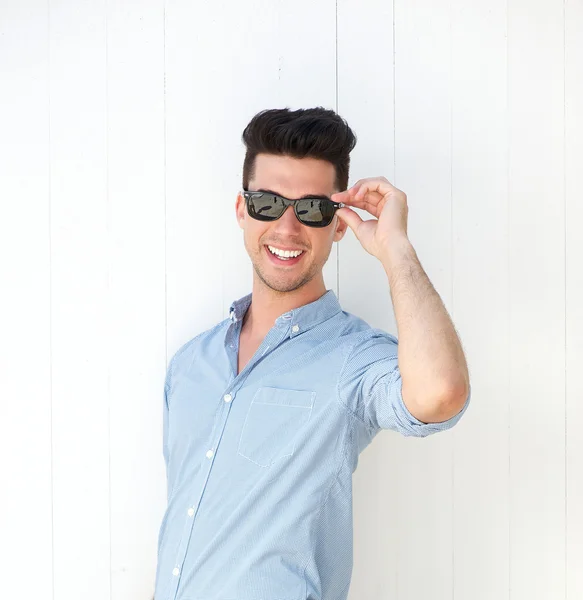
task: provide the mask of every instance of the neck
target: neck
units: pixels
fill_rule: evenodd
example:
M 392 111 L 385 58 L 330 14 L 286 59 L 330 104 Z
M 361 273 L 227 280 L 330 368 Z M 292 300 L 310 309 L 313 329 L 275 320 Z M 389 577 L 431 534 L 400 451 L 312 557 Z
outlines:
M 267 286 L 260 280 L 254 278 L 251 303 L 244 316 L 242 328 L 250 338 L 263 339 L 274 325 L 277 318 L 283 314 L 291 310 L 315 301 L 327 292 L 322 275 L 297 289 L 289 292 L 279 292 Z

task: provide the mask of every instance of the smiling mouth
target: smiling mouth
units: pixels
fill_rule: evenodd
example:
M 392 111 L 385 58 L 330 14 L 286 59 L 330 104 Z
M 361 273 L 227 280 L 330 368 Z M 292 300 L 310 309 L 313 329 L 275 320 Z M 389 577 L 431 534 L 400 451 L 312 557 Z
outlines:
M 301 252 L 302 253 L 295 257 L 282 257 L 273 253 L 266 244 L 264 245 L 266 253 L 268 254 L 271 261 L 282 265 L 286 264 L 291 266 L 299 262 L 302 258 L 306 252 L 305 250 Z

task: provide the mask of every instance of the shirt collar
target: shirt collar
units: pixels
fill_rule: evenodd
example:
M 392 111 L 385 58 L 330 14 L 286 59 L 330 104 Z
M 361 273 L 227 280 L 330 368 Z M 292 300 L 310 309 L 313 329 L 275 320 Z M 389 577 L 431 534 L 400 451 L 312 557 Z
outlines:
M 321 297 L 314 301 L 286 312 L 276 319 L 275 323 L 277 327 L 290 323 L 294 326 L 298 325 L 301 332 L 314 327 L 330 318 L 342 310 L 339 302 L 333 290 L 329 289 Z M 231 303 L 229 311 L 229 315 L 232 322 L 236 322 L 242 319 L 251 303 L 252 297 L 252 292 Z

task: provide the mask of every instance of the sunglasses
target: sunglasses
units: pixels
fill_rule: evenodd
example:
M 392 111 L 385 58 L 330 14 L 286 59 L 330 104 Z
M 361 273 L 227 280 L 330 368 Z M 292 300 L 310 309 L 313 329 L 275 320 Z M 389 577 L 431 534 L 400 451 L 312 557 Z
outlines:
M 294 200 L 290 200 L 274 193 L 259 191 L 248 191 L 243 189 L 241 192 L 245 199 L 248 213 L 252 218 L 263 221 L 275 221 L 283 215 L 288 206 L 293 206 L 296 217 L 303 224 L 310 227 L 326 227 L 331 223 L 336 210 L 345 206 L 344 202 L 337 203 L 326 197 L 306 197 Z

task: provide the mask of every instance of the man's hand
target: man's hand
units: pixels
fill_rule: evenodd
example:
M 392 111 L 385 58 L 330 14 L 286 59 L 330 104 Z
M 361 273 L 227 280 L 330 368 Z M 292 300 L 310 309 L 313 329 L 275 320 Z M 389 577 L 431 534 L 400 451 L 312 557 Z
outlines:
M 408 210 L 406 194 L 392 185 L 384 176 L 361 179 L 346 191 L 336 193 L 331 196 L 332 201 L 341 202 L 365 210 L 376 218 L 364 221 L 354 210 L 346 207 L 338 209 L 335 213 L 350 227 L 361 244 L 366 251 L 380 260 L 387 254 L 389 245 L 396 241 L 407 239 L 407 228 Z

